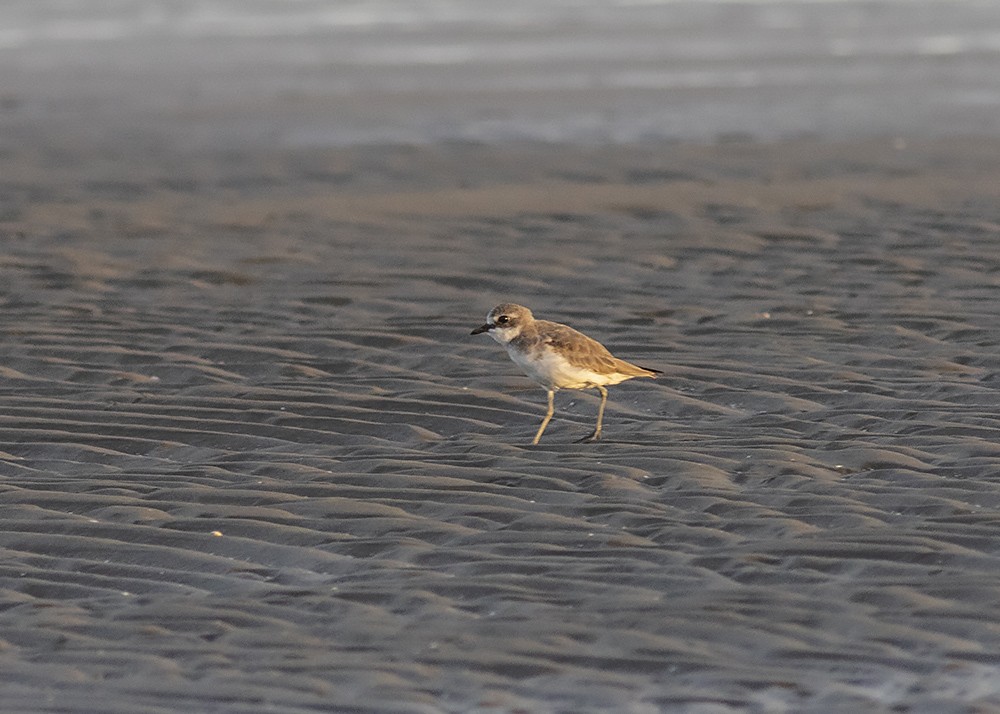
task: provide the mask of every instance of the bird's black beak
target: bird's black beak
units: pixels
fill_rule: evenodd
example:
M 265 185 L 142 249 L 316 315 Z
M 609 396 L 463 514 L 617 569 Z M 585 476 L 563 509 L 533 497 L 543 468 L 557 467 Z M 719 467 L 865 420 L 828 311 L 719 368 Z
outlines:
M 493 329 L 493 325 L 487 323 L 473 330 L 470 334 L 475 335 L 483 333 Z

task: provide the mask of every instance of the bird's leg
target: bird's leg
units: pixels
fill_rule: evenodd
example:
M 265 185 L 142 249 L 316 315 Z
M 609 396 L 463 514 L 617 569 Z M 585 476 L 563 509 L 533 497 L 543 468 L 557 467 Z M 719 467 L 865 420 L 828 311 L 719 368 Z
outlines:
M 548 389 L 548 410 L 533 440 L 532 445 L 537 445 L 543 433 L 554 413 L 554 389 Z
M 589 435 L 577 441 L 577 443 L 586 442 L 591 442 L 599 440 L 601 436 L 603 416 L 607 400 L 608 394 L 607 390 L 604 386 L 598 385 L 595 387 L 601 392 L 601 401 L 598 412 L 595 430 Z

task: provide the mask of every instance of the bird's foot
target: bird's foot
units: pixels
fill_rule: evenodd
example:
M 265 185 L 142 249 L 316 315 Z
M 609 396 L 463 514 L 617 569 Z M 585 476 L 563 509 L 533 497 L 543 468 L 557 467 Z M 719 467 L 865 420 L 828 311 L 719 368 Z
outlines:
M 595 431 L 587 436 L 577 440 L 573 443 L 580 443 L 595 442 L 599 440 L 601 436 L 601 431 Z

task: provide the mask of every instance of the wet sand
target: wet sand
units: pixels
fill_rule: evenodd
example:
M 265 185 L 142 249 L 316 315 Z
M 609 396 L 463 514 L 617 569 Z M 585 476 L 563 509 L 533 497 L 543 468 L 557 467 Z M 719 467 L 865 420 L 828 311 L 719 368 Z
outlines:
M 464 144 L 313 150 L 247 148 L 194 154 L 22 145 L 5 150 L 0 188 L 0 335 L 0 693 L 5 711 L 200 712 L 985 712 L 1000 709 L 1000 417 L 1000 139 L 608 147 Z M 560 392 L 556 416 L 538 447 L 529 447 L 546 398 L 492 341 L 467 334 L 501 300 L 515 300 L 604 341 L 619 356 L 666 371 L 661 379 L 612 388 L 602 443 L 574 444 L 593 425 L 597 394 Z

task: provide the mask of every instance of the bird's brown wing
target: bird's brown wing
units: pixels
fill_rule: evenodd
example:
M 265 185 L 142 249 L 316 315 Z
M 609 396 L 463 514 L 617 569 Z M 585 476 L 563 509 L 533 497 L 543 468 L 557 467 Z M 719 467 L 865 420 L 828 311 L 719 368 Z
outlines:
M 620 365 L 624 363 L 616 358 L 600 343 L 572 328 L 558 323 L 546 322 L 544 328 L 545 342 L 558 350 L 573 366 L 601 373 L 620 371 Z
M 616 372 L 636 377 L 651 377 L 662 372 L 658 370 L 645 368 L 614 357 L 607 348 L 595 340 L 566 325 L 547 321 L 536 321 L 544 324 L 545 342 L 557 349 L 574 366 L 600 373 Z

